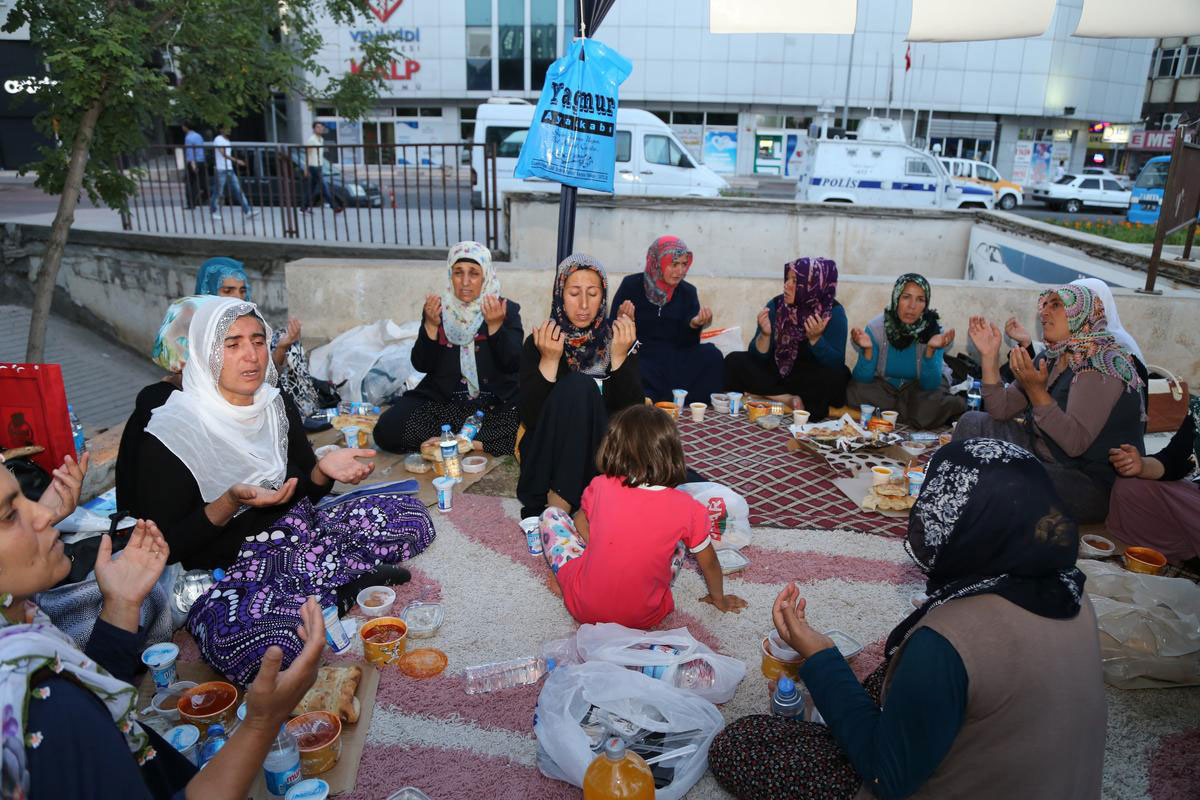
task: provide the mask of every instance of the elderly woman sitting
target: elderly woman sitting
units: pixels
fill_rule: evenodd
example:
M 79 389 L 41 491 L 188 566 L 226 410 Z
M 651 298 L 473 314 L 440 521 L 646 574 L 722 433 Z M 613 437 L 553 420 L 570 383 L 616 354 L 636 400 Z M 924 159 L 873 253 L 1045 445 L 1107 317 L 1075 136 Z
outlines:
M 1101 300 L 1086 286 L 1069 285 L 1044 292 L 1039 299 L 1039 312 L 1047 348 L 1032 360 L 1023 348 L 1013 348 L 1008 359 L 1016 381 L 1004 386 L 1000 376 L 1001 331 L 981 317 L 971 318 L 969 335 L 981 354 L 984 412 L 967 412 L 953 431 L 955 440 L 984 436 L 1013 442 L 1035 453 L 1042 460 L 1068 512 L 1079 522 L 1101 522 L 1108 512 L 1109 494 L 1117 475 L 1109 461 L 1109 451 L 1127 444 L 1144 453 L 1143 385 L 1128 350 L 1105 330 L 1105 309 Z

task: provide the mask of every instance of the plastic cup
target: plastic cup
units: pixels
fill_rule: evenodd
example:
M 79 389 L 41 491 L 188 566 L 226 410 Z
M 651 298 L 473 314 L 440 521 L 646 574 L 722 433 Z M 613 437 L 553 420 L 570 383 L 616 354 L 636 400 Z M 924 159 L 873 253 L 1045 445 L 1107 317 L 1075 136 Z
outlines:
M 798 426 L 804 425 L 809 421 L 810 415 L 809 411 L 801 409 L 795 409 L 793 412 L 793 423 Z
M 349 646 L 350 642 L 339 618 L 336 604 L 322 608 L 322 612 L 325 625 L 326 641 L 335 652 L 341 652 Z
M 177 680 L 176 663 L 179 652 L 178 646 L 170 642 L 163 642 L 149 647 L 144 650 L 141 657 L 143 663 L 150 668 L 153 678 L 155 688 L 159 690 L 166 689 Z
M 677 407 L 677 408 L 682 409 L 686 406 L 685 400 L 688 393 L 686 389 L 673 389 L 672 392 L 673 400 Z
M 864 426 L 868 424 L 875 411 L 875 406 L 868 404 L 860 404 L 860 424 Z
M 884 466 L 874 466 L 871 468 L 872 476 L 872 481 L 873 485 L 887 485 L 891 480 L 893 473 L 892 469 Z
M 164 737 L 168 743 L 190 761 L 193 765 L 197 764 L 197 754 L 200 732 L 196 726 L 189 724 L 183 724 L 171 728 Z
M 520 525 L 526 537 L 527 547 L 530 555 L 542 555 L 543 549 L 540 531 L 540 518 L 535 516 L 525 518 L 520 521 Z
M 453 478 L 446 476 L 433 479 L 433 484 L 437 494 L 437 502 L 438 510 L 443 513 L 449 512 L 452 508 L 453 496 L 453 489 L 455 482 Z
M 911 470 L 907 472 L 908 484 L 908 492 L 909 496 L 918 497 L 925 478 L 925 472 L 916 470 Z
M 880 416 L 882 420 L 894 426 L 898 420 L 898 412 L 893 410 L 881 412 Z
M 707 405 L 703 403 L 695 402 L 689 405 L 693 422 L 700 422 L 703 420 Z
M 359 448 L 359 435 L 360 431 L 357 426 L 348 426 L 342 429 L 346 445 L 349 448 Z
M 737 416 L 741 413 L 743 394 L 739 392 L 728 392 L 727 395 L 730 402 L 730 412 L 731 416 Z

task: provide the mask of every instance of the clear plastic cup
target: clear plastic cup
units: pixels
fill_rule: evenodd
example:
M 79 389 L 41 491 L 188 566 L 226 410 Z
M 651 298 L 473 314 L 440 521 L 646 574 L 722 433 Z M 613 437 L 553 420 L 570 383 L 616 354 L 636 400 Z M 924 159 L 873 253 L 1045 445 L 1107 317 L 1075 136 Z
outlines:
M 681 410 L 687 406 L 685 402 L 688 392 L 684 389 L 673 389 L 672 392 L 673 400 L 677 407 L 677 408 Z

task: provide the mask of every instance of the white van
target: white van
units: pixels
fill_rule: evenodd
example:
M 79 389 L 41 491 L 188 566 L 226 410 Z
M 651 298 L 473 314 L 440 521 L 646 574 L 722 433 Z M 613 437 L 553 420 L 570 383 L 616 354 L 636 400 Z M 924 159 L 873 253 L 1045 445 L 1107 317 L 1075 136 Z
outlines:
M 616 169 L 613 192 L 618 195 L 681 197 L 717 197 L 722 189 L 728 188 L 727 182 L 708 168 L 696 162 L 666 124 L 657 117 L 643 110 L 618 107 L 616 127 Z M 560 183 L 540 178 L 516 179 L 514 171 L 535 110 L 531 104 L 488 101 L 477 108 L 474 135 L 475 144 L 496 144 L 496 174 L 498 201 L 502 203 L 504 194 L 511 191 L 559 191 Z M 484 175 L 482 147 L 472 147 L 472 205 L 477 209 L 482 207 L 482 181 L 491 177 Z M 607 194 L 585 189 L 584 193 Z
M 825 116 L 810 129 L 802 170 L 798 176 L 795 198 L 798 202 L 838 202 L 890 207 L 927 208 L 993 208 L 995 193 L 989 188 L 956 183 L 935 156 L 906 144 L 900 121 L 869 116 L 861 121 L 855 138 L 844 138 L 833 128 L 829 117 Z

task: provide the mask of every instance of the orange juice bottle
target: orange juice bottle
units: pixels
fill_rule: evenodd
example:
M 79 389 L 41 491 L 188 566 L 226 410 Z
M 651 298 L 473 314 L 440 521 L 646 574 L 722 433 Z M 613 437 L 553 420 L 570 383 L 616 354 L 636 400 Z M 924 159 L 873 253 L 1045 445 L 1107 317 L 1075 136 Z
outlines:
M 583 784 L 583 800 L 653 800 L 655 793 L 654 780 L 650 769 L 641 756 L 627 750 L 624 741 L 617 737 L 610 737 L 605 743 L 603 752 L 595 758 L 586 771 Z

